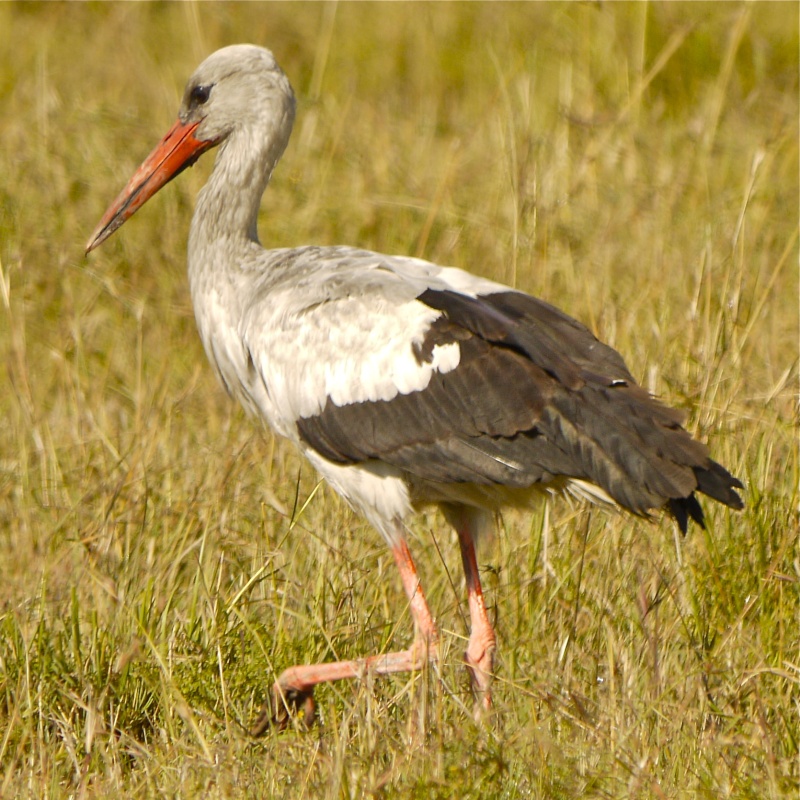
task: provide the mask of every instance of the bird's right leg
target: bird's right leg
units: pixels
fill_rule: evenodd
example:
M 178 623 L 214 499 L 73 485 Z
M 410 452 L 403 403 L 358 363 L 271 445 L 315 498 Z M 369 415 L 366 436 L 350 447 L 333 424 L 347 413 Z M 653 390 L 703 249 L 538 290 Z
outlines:
M 273 697 L 265 703 L 250 730 L 252 735 L 259 736 L 272 726 L 283 729 L 289 725 L 291 712 L 302 711 L 303 722 L 309 727 L 313 721 L 315 712 L 313 692 L 315 686 L 324 682 L 361 677 L 370 671 L 378 675 L 420 670 L 428 660 L 436 660 L 438 656 L 438 632 L 421 586 L 415 564 L 405 541 L 401 539 L 392 549 L 409 602 L 415 625 L 415 639 L 407 650 L 377 655 L 356 660 L 290 667 L 282 673 L 273 688 Z
M 471 630 L 465 660 L 470 675 L 472 687 L 476 697 L 475 717 L 479 720 L 483 713 L 490 710 L 492 705 L 491 685 L 493 677 L 494 657 L 496 646 L 496 635 L 488 616 L 478 570 L 475 546 L 475 530 L 468 524 L 463 524 L 457 528 L 467 587 L 471 626 Z
M 458 536 L 467 588 L 470 619 L 470 635 L 465 656 L 465 663 L 468 669 L 472 688 L 476 698 L 475 716 L 478 720 L 486 712 L 491 710 L 492 701 L 491 688 L 493 677 L 496 635 L 488 615 L 478 569 L 475 545 L 480 530 L 487 522 L 485 511 L 456 504 L 443 504 L 442 509 L 446 518 L 455 529 Z

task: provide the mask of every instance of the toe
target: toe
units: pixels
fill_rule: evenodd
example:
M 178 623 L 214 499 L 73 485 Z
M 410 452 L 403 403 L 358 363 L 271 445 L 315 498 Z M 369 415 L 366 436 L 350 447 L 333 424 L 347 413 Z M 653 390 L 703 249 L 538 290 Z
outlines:
M 313 695 L 313 688 L 283 687 L 280 681 L 273 686 L 271 698 L 264 702 L 249 731 L 252 736 L 259 737 L 271 728 L 281 731 L 288 727 L 293 719 L 297 719 L 307 729 L 313 725 L 315 718 L 315 703 Z

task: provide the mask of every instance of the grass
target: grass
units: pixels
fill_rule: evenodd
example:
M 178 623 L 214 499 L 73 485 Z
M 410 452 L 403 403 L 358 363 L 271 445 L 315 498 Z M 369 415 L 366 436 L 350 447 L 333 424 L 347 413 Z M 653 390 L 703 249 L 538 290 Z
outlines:
M 0 4 L 0 238 L 3 381 L 0 410 L 0 797 L 700 797 L 773 798 L 796 796 L 800 785 L 800 563 L 798 559 L 798 13 L 788 4 L 277 5 Z M 255 427 L 215 384 L 195 332 L 183 264 L 193 199 L 212 166 L 208 157 L 157 197 L 88 261 L 81 248 L 102 212 L 174 117 L 183 82 L 202 57 L 218 46 L 244 39 L 270 45 L 297 89 L 300 107 L 294 138 L 262 206 L 261 234 L 266 246 L 348 243 L 455 264 L 526 289 L 566 309 L 619 349 L 645 386 L 688 412 L 688 425 L 746 485 L 746 510 L 737 514 L 706 504 L 709 527 L 680 540 L 667 520 L 650 523 L 555 499 L 529 516 L 506 514 L 479 555 L 499 640 L 496 720 L 481 728 L 471 722 L 462 658 L 466 613 L 456 542 L 434 514 L 414 520 L 412 546 L 445 638 L 446 661 L 430 674 L 328 686 L 318 692 L 321 725 L 252 742 L 243 732 L 277 673 L 293 663 L 362 655 L 409 642 L 412 627 L 390 556 L 376 535 L 325 487 L 292 450 Z

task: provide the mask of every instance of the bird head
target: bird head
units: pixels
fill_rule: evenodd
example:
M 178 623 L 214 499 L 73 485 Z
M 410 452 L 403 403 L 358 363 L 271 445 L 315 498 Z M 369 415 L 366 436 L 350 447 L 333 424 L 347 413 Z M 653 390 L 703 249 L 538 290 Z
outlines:
M 206 150 L 233 140 L 249 139 L 239 152 L 247 152 L 274 165 L 286 147 L 294 119 L 295 103 L 294 94 L 288 80 L 270 51 L 254 45 L 239 44 L 217 50 L 201 63 L 187 83 L 176 122 L 141 165 L 99 222 L 86 245 L 86 254 L 101 244 L 161 188 L 196 161 Z

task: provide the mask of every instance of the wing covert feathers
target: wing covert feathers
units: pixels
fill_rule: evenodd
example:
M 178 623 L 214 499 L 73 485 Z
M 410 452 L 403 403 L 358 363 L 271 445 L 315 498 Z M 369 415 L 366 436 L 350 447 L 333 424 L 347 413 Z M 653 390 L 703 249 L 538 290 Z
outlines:
M 682 415 L 656 400 L 636 384 L 618 352 L 598 341 L 587 328 L 541 300 L 511 290 L 475 297 L 455 292 L 428 289 L 419 296 L 419 301 L 443 313 L 430 327 L 424 341 L 413 346 L 418 362 L 430 362 L 435 347 L 457 342 L 460 348 L 460 364 L 449 372 L 434 372 L 427 388 L 388 400 L 336 406 L 330 399 L 318 415 L 297 420 L 300 438 L 331 462 L 348 464 L 377 459 L 405 470 L 418 481 L 526 487 L 572 478 L 595 483 L 622 506 L 639 515 L 665 505 L 685 533 L 689 518 L 703 526 L 703 512 L 694 494 L 696 490 L 734 509 L 743 507 L 736 489 L 743 485 L 723 467 L 710 459 L 706 446 L 695 440 L 681 427 Z

